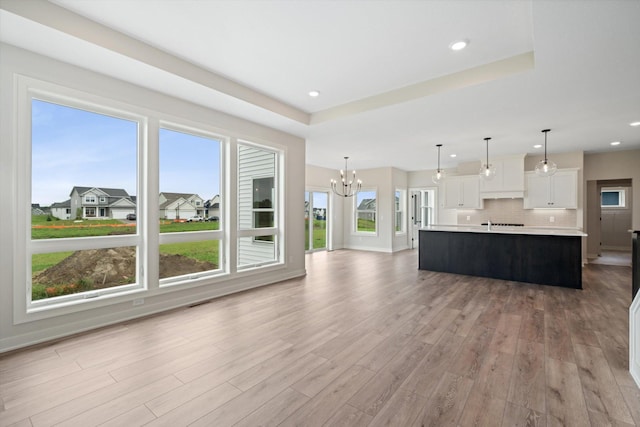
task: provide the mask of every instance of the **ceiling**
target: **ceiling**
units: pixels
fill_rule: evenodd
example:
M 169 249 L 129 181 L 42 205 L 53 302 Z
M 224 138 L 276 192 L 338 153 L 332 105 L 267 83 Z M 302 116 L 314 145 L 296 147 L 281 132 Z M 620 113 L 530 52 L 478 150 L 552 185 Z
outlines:
M 17 46 L 216 109 L 306 138 L 307 164 L 339 169 L 346 155 L 355 168 L 394 167 L 409 171 L 436 168 L 436 144 L 442 144 L 442 164 L 446 168 L 485 157 L 484 137 L 491 137 L 490 156 L 524 153 L 540 157 L 543 151 L 532 146 L 545 142 L 541 130 L 549 127 L 549 157 L 556 153 L 580 150 L 587 152 L 640 149 L 640 128 L 628 125 L 640 119 L 640 0 L 581 1 L 565 0 L 350 1 L 306 0 L 292 1 L 98 0 L 0 0 L 0 40 Z M 455 52 L 449 49 L 451 42 L 467 38 L 468 48 Z M 307 94 L 313 89 L 321 92 L 315 99 Z

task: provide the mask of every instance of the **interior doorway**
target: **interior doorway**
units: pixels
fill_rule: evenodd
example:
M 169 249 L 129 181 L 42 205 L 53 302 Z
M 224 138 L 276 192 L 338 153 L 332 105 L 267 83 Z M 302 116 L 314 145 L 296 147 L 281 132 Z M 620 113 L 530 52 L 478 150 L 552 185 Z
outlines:
M 587 188 L 588 197 L 587 206 L 587 228 L 588 232 L 587 243 L 587 256 L 590 263 L 599 264 L 631 266 L 632 237 L 630 231 L 632 227 L 632 179 L 619 179 L 617 180 L 607 180 L 587 181 Z
M 314 251 L 327 249 L 327 221 L 329 217 L 328 208 L 329 193 L 322 191 L 305 191 L 305 251 L 309 252 Z
M 410 204 L 410 230 L 410 248 L 415 250 L 418 246 L 419 238 L 419 232 L 420 228 L 430 225 L 435 224 L 436 220 L 436 212 L 435 208 L 436 194 L 436 188 L 423 188 L 421 189 L 410 189 L 410 195 L 411 199 Z

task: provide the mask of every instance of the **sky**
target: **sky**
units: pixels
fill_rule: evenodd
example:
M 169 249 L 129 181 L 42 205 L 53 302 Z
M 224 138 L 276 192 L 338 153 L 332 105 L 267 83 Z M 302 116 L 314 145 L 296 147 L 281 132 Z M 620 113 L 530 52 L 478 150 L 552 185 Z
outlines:
M 124 189 L 132 196 L 137 196 L 137 131 L 138 123 L 131 121 L 33 99 L 32 104 L 32 202 L 45 206 L 67 200 L 74 186 Z M 219 193 L 220 141 L 166 129 L 160 129 L 160 192 L 195 193 L 206 200 Z

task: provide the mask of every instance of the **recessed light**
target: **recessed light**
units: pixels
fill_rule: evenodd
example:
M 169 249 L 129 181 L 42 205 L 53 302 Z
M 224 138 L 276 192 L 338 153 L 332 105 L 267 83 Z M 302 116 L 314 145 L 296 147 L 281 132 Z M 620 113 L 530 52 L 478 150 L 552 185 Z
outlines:
M 455 154 L 450 154 L 450 157 L 453 158 L 454 158 L 458 156 Z
M 630 126 L 634 126 L 635 127 L 640 126 L 640 121 L 638 121 L 630 123 Z
M 451 50 L 458 51 L 464 49 L 469 43 L 469 41 L 467 40 L 457 40 L 459 41 L 455 41 L 450 44 L 449 47 Z
M 542 146 L 541 144 L 537 144 L 533 146 L 534 148 L 538 149 L 542 147 Z
M 311 97 L 318 97 L 320 94 L 320 92 L 316 90 L 313 90 L 308 93 L 308 95 Z
M 619 141 L 613 141 L 615 142 L 611 142 L 610 145 L 615 146 L 619 145 L 622 143 Z

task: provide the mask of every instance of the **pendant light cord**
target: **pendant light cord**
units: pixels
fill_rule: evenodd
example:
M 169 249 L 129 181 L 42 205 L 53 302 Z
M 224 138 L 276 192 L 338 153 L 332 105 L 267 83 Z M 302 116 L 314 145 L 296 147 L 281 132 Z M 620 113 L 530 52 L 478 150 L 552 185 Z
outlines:
M 550 130 L 551 129 L 546 129 L 541 131 L 545 134 L 544 153 L 544 161 L 545 165 L 548 161 L 547 154 L 547 134 Z
M 486 168 L 489 169 L 488 145 L 488 143 L 491 138 L 489 137 L 485 138 L 484 138 L 486 142 Z

